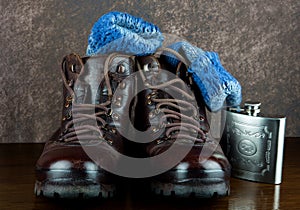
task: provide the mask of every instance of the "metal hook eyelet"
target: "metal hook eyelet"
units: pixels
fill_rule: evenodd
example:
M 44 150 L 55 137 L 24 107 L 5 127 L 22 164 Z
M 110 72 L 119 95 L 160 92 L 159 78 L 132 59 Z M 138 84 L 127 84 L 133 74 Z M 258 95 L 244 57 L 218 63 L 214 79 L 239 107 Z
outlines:
M 73 101 L 73 97 L 72 96 L 68 96 L 67 98 L 66 96 L 66 100 L 65 107 L 68 108 Z
M 120 118 L 118 114 L 114 113 L 112 113 L 112 118 L 115 120 L 119 120 L 119 118 Z
M 120 88 L 123 89 L 126 87 L 126 83 L 125 82 L 121 82 L 119 85 Z
M 106 139 L 106 140 L 109 145 L 113 145 L 113 140 L 109 139 Z
M 71 119 L 72 115 L 70 111 L 66 114 L 67 115 L 63 117 L 62 120 L 63 121 L 65 121 Z
M 125 69 L 126 70 L 124 65 L 120 64 L 118 67 L 117 72 L 122 74 L 125 73 Z
M 67 81 L 69 87 L 70 85 L 70 87 L 74 84 L 74 80 L 72 79 Z
M 155 117 L 155 113 L 154 112 L 150 112 L 148 116 L 149 116 L 150 120 L 151 119 Z
M 115 133 L 117 132 L 115 128 L 112 128 L 111 131 L 113 134 L 117 134 Z
M 160 129 L 156 127 L 153 127 L 152 130 L 152 132 L 157 133 Z
M 165 141 L 161 139 L 157 139 L 159 140 L 156 140 L 156 144 L 158 145 L 164 142 Z
M 75 68 L 76 70 L 76 64 L 72 64 L 71 67 L 71 71 L 72 73 L 76 73 Z
M 199 119 L 202 123 L 205 119 L 204 116 L 200 115 L 199 118 Z
M 111 108 L 110 107 L 107 111 L 107 116 L 111 116 L 113 112 Z
M 116 100 L 114 103 L 117 107 L 120 107 L 121 106 L 121 102 Z

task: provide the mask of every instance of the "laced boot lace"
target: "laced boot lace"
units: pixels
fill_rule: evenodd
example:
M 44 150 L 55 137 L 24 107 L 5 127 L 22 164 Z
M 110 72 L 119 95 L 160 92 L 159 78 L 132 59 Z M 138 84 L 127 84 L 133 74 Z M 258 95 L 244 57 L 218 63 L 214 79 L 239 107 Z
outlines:
M 112 117 L 114 118 L 114 114 L 112 112 L 110 107 L 112 100 L 113 93 L 110 82 L 109 73 L 109 66 L 114 59 L 120 54 L 114 53 L 109 55 L 106 59 L 104 63 L 104 77 L 105 83 L 107 90 L 108 96 L 106 102 L 99 104 L 80 104 L 75 102 L 75 98 L 76 96 L 74 90 L 70 87 L 65 75 L 62 69 L 61 72 L 64 85 L 70 95 L 66 100 L 68 104 L 66 105 L 72 108 L 68 113 L 64 120 L 68 120 L 63 125 L 63 131 L 60 136 L 59 140 L 65 142 L 78 143 L 79 140 L 90 141 L 104 140 L 110 144 L 113 144 L 113 140 L 106 137 L 104 131 L 114 133 L 116 133 L 116 129 L 112 126 L 109 126 L 107 122 L 107 118 Z M 84 66 L 79 56 L 78 55 L 78 59 L 81 63 L 81 73 L 84 69 Z
M 157 127 L 152 127 L 153 132 L 165 127 L 164 137 L 157 140 L 158 144 L 163 142 L 167 140 L 182 139 L 195 142 L 205 142 L 206 138 L 206 132 L 201 129 L 200 123 L 204 121 L 204 117 L 199 115 L 198 108 L 196 101 L 194 96 L 189 93 L 186 89 L 188 88 L 184 81 L 177 77 L 161 84 L 155 85 L 150 84 L 141 66 L 138 64 L 138 69 L 143 80 L 145 85 L 148 88 L 152 90 L 152 93 L 147 96 L 148 104 L 155 103 L 155 110 L 149 113 L 149 119 L 153 118 L 153 116 L 159 114 L 157 113 L 163 112 L 164 114 L 160 119 Z M 177 98 L 167 97 L 163 94 L 159 94 L 160 90 L 164 90 L 167 89 L 172 91 L 176 95 L 181 97 Z M 162 51 L 167 51 L 171 53 L 184 63 L 187 63 L 183 57 L 175 51 L 167 48 L 163 48 Z M 177 67 L 180 68 L 180 65 Z

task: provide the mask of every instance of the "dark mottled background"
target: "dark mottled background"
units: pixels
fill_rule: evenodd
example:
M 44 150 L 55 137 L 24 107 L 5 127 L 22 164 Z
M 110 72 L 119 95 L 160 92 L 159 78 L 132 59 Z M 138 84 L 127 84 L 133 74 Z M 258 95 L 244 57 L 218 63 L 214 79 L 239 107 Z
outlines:
M 299 74 L 300 6 L 300 0 L 290 0 L 183 0 L 152 1 L 127 0 L 123 1 L 103 0 L 94 1 L 90 0 L 63 1 L 59 0 L 21 0 L 1 0 L 0 7 L 0 41 L 1 45 L 0 58 L 0 142 L 44 142 L 59 125 L 62 101 L 62 87 L 59 69 L 61 58 L 66 54 L 74 52 L 84 55 L 87 44 L 87 37 L 94 22 L 103 14 L 113 10 L 123 11 L 143 18 L 158 25 L 163 32 L 175 34 L 184 37 L 194 44 L 206 50 L 219 52 L 223 65 L 242 83 L 244 100 L 252 99 L 259 100 L 263 103 L 263 111 L 268 114 L 282 113 L 287 116 L 286 136 L 300 136 L 299 122 L 300 106 Z

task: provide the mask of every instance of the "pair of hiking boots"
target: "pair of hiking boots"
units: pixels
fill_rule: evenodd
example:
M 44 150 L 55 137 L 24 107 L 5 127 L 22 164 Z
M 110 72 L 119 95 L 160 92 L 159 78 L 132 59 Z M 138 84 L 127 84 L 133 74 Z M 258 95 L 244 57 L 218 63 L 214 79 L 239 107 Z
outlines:
M 217 141 L 209 136 L 209 126 L 205 113 L 205 106 L 200 92 L 187 70 L 187 66 L 182 57 L 174 52 L 167 52 L 162 51 L 153 55 L 143 56 L 132 56 L 120 54 L 115 54 L 86 57 L 81 57 L 75 54 L 70 54 L 63 59 L 61 72 L 64 86 L 63 90 L 64 102 L 61 126 L 46 143 L 43 151 L 36 164 L 36 175 L 35 194 L 49 197 L 70 198 L 85 197 L 83 198 L 110 197 L 115 194 L 118 177 L 143 178 L 148 178 L 153 192 L 159 194 L 186 197 L 193 195 L 197 197 L 227 196 L 229 192 L 230 165 Z M 165 59 L 172 54 L 180 61 L 177 68 L 170 67 Z

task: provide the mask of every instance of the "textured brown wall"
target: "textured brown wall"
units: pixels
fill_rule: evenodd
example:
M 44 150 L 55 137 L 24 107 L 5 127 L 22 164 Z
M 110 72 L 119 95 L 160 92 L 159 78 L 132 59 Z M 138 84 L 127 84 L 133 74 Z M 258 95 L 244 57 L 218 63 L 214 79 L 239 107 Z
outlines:
M 298 0 L 190 0 L 145 1 L 131 0 L 120 1 L 104 0 L 99 1 L 85 0 L 68 1 L 54 0 L 21 0 L 1 0 L 0 7 L 0 40 L 1 46 L 0 59 L 0 142 L 41 142 L 46 140 L 59 125 L 62 100 L 62 87 L 59 70 L 59 65 L 62 57 L 74 51 L 84 56 L 87 43 L 87 37 L 94 22 L 103 14 L 113 10 L 123 11 L 143 18 L 158 25 L 163 32 L 176 34 L 187 39 L 192 43 L 206 50 L 219 52 L 223 65 L 242 83 L 244 100 L 251 99 L 260 100 L 263 104 L 263 111 L 268 114 L 279 113 L 287 115 L 287 136 L 300 136 L 299 122 L 300 106 L 299 74 L 300 4 Z

